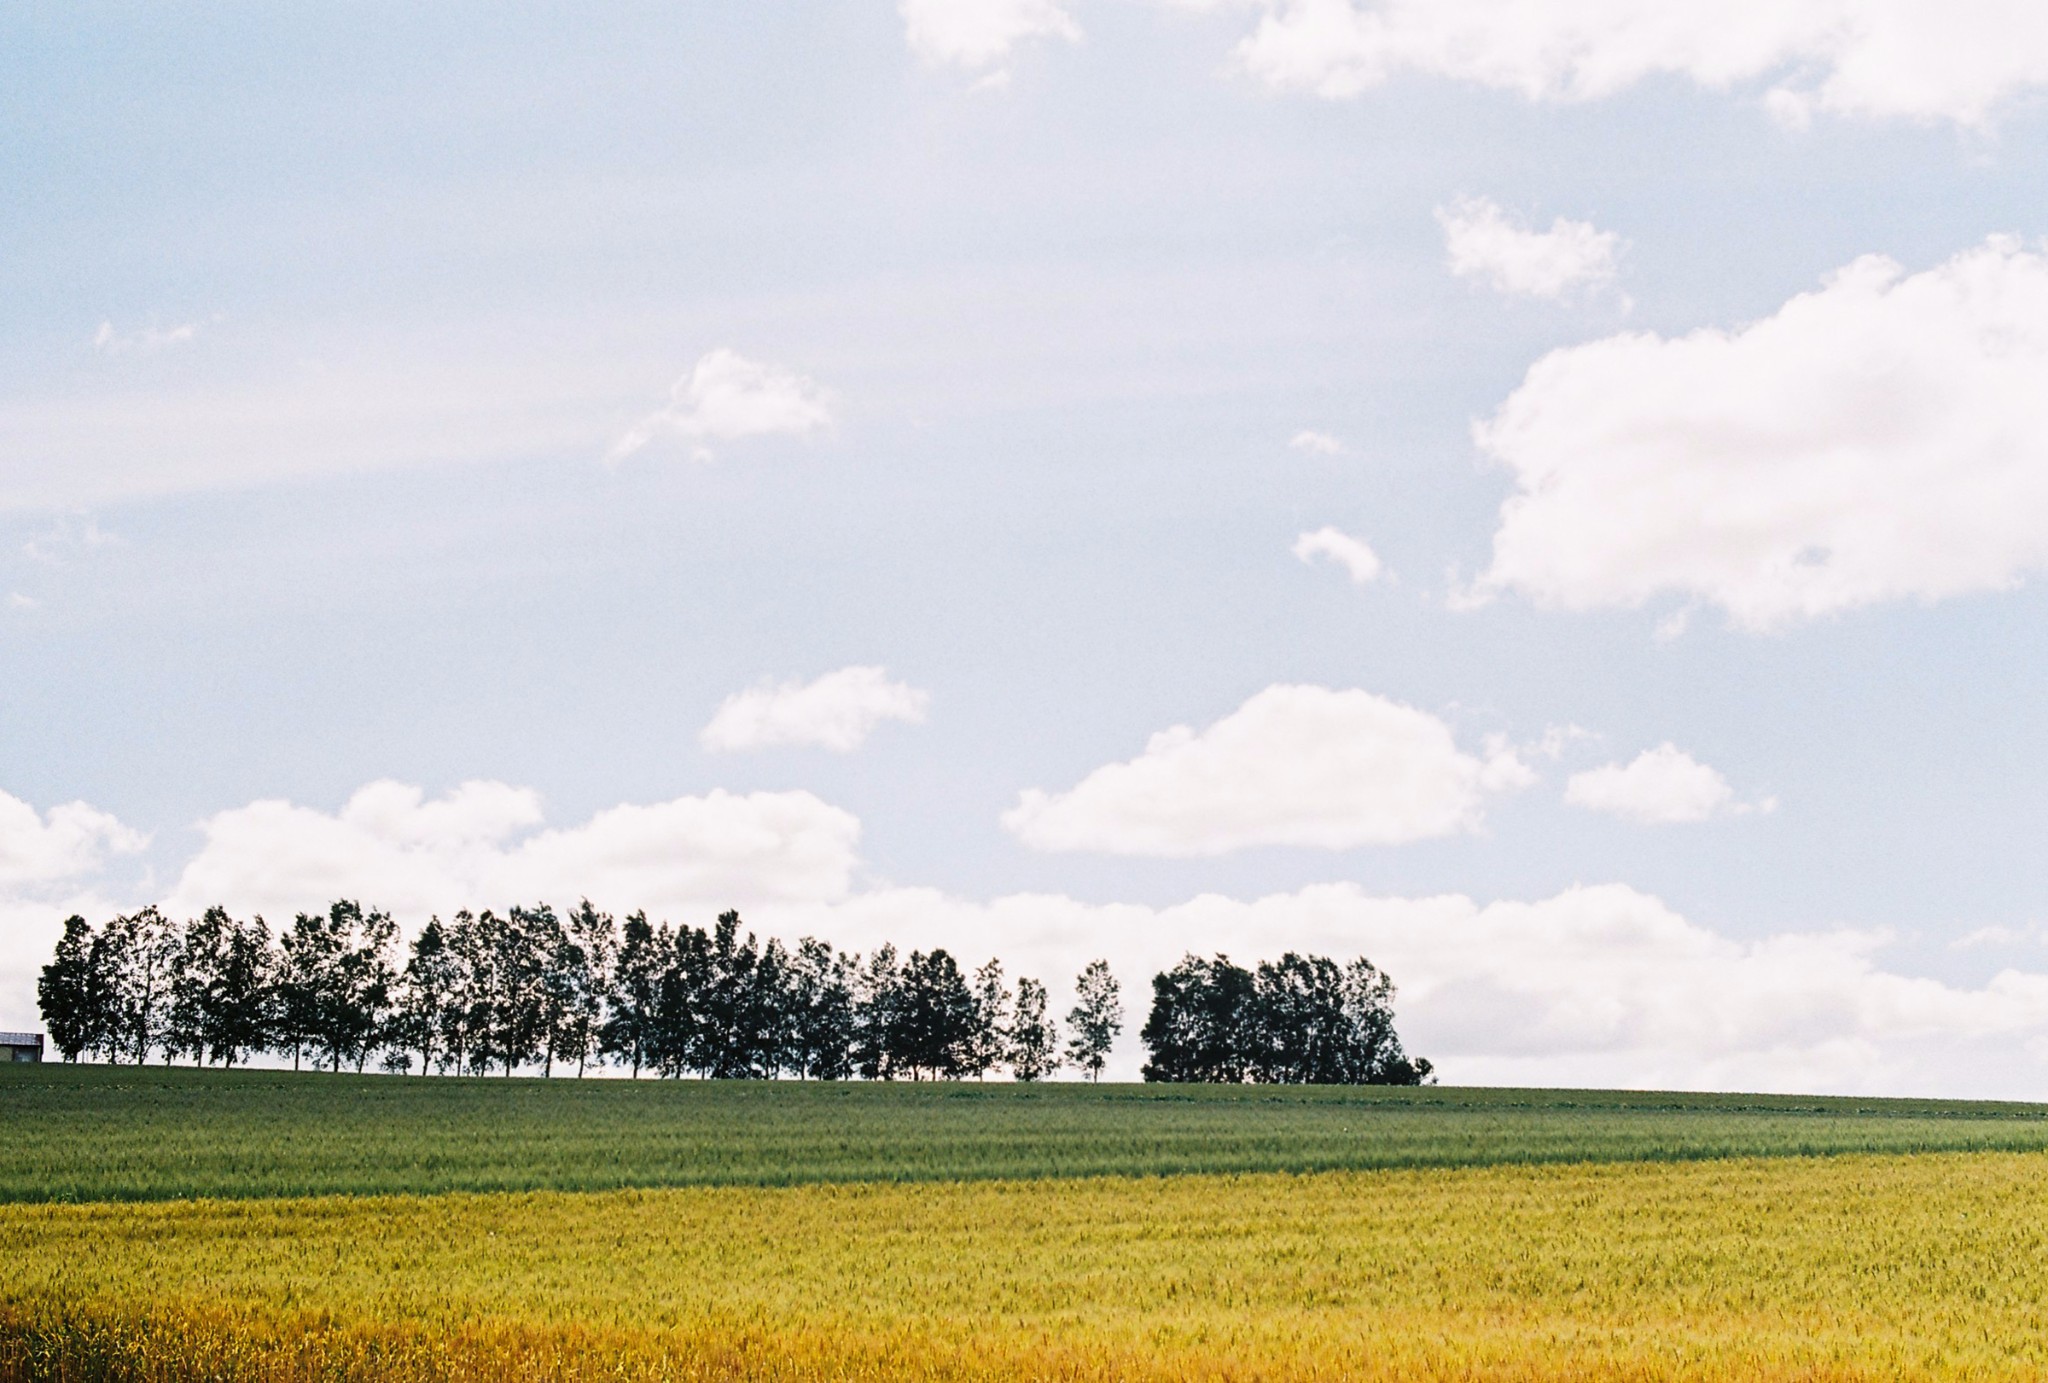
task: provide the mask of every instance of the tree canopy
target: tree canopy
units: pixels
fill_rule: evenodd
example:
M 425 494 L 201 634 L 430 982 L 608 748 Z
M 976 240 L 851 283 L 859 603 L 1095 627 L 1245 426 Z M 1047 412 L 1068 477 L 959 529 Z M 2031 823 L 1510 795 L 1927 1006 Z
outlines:
M 640 912 L 618 921 L 586 901 L 563 913 L 543 903 L 431 918 L 404 941 L 389 913 L 344 899 L 275 931 L 261 917 L 240 920 L 219 906 L 180 924 L 151 907 L 94 926 L 70 917 L 37 989 L 52 1043 L 66 1060 L 194 1062 L 232 1066 L 265 1054 L 325 1068 L 481 1075 L 613 1065 L 636 1076 L 766 1079 L 960 1080 L 1006 1071 L 1017 1081 L 1043 1080 L 1065 1065 L 1099 1080 L 1124 1025 L 1121 987 L 1106 961 L 1092 961 L 1077 979 L 1063 1031 L 1050 1017 L 1047 986 L 1032 976 L 1011 983 L 995 958 L 969 972 L 943 947 L 902 953 L 885 943 L 863 957 L 816 938 L 761 940 L 730 910 L 706 927 L 652 922 Z M 1146 1080 L 1411 1084 L 1429 1077 L 1429 1063 L 1405 1057 L 1393 1029 L 1392 982 L 1362 958 L 1346 964 L 1290 953 L 1249 973 L 1226 959 L 1189 957 L 1153 980 L 1153 1004 L 1143 1030 Z

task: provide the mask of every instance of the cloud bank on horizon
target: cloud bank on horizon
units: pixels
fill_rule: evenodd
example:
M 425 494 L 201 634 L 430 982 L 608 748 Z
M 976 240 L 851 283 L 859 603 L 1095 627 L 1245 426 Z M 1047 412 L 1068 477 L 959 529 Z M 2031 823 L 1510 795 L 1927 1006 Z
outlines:
M 1570 888 L 1546 899 L 1481 903 L 1465 896 L 1383 897 L 1352 883 L 1318 884 L 1246 900 L 1208 893 L 1167 907 L 1087 903 L 1056 894 L 1015 894 L 977 902 L 937 890 L 861 880 L 856 819 L 806 793 L 710 795 L 603 810 L 577 826 L 548 826 L 534 791 L 478 781 L 431 799 L 416 787 L 388 781 L 365 785 L 335 814 L 272 800 L 213 815 L 164 905 L 182 915 L 215 903 L 277 921 L 345 895 L 394 911 L 408 933 L 432 914 L 497 902 L 591 899 L 608 910 L 687 918 L 738 904 L 750 926 L 789 940 L 816 934 L 847 948 L 942 946 L 975 963 L 992 952 L 1014 973 L 1045 977 L 1057 996 L 1086 961 L 1107 956 L 1138 1005 L 1148 976 L 1189 952 L 1265 958 L 1286 949 L 1370 955 L 1399 981 L 1402 1032 L 1454 1082 L 1911 1091 L 1936 1078 L 1991 1093 L 2019 1071 L 2048 1074 L 2048 974 L 2007 969 L 1977 988 L 1912 977 L 1883 967 L 1884 934 L 1853 929 L 1732 941 L 1625 884 Z M 98 860 L 87 852 L 44 868 L 41 879 L 71 886 L 43 899 L 0 899 L 0 988 L 22 992 L 73 906 L 104 917 L 112 906 L 87 887 Z M 0 812 L 0 858 L 40 849 L 48 824 Z M 1111 1073 L 1129 1079 L 1139 1064 L 1132 1021 Z

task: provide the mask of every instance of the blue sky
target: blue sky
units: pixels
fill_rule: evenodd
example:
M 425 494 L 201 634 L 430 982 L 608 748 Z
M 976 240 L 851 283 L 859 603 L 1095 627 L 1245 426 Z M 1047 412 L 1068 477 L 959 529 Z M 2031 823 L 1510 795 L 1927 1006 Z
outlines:
M 114 6 L 22 11 L 0 23 L 0 602 L 0 1027 L 33 1020 L 32 979 L 64 912 L 223 900 L 277 917 L 346 887 L 416 920 L 520 888 L 691 917 L 734 901 L 763 929 L 996 952 L 1055 983 L 1108 952 L 1132 993 L 1184 948 L 1367 950 L 1402 981 L 1404 1024 L 1450 1078 L 2036 1093 L 2048 1075 L 2041 629 L 2048 512 L 2038 387 L 2048 350 L 2039 204 L 2048 33 L 2012 7 L 1734 6 L 1720 32 L 1646 33 L 1655 5 L 1392 0 L 912 0 L 722 7 Z M 1371 551 L 1370 581 L 1311 547 L 1326 528 Z

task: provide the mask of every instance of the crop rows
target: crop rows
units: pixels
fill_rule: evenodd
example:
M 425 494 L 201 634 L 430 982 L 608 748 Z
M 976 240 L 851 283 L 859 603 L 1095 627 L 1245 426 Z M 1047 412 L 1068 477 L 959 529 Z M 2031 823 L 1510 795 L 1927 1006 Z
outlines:
M 0 1067 L 0 1108 L 11 1146 L 0 1162 L 0 1201 L 253 1197 L 738 1184 L 1142 1175 L 1850 1153 L 2048 1149 L 2048 1108 L 1959 1102 L 1412 1088 L 1019 1085 L 447 1080 L 202 1071 L 186 1068 Z
M 285 1378 L 678 1377 L 1644 1378 L 2040 1377 L 2048 1362 L 2039 1304 L 2048 1292 L 2048 1159 L 1981 1154 L 1488 1168 L 1436 1171 L 490 1195 L 7 1207 L 0 1210 L 0 1258 L 11 1264 L 1 1333 L 15 1377 Z

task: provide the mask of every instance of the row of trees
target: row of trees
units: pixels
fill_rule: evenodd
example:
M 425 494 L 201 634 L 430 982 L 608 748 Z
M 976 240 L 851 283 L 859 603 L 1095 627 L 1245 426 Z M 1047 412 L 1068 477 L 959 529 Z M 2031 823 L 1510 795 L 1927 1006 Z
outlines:
M 651 923 L 639 912 L 621 922 L 585 903 L 563 915 L 546 905 L 433 918 L 402 946 L 391 916 L 344 899 L 322 913 L 300 914 L 280 932 L 217 907 L 183 924 L 150 907 L 96 927 L 71 917 L 38 989 L 52 1044 L 66 1058 L 142 1063 L 153 1057 L 231 1066 L 265 1055 L 338 1069 L 488 1074 L 614 1064 L 633 1073 L 735 1079 L 958 1079 L 1000 1072 L 1031 1082 L 1069 1065 L 1098 1079 L 1124 1022 L 1119 984 L 1103 960 L 1079 975 L 1062 1045 L 1043 983 L 1024 977 L 1012 987 L 996 959 L 967 975 L 945 949 L 901 953 L 886 944 L 864 958 L 815 939 L 760 942 L 728 911 L 710 928 Z M 1347 964 L 1290 953 L 1249 972 L 1226 959 L 1189 957 L 1154 979 L 1152 1009 L 1143 1029 L 1146 1080 L 1411 1085 L 1430 1078 L 1430 1063 L 1405 1056 L 1393 1026 L 1391 981 L 1362 957 Z
M 238 919 L 217 907 L 182 925 L 151 907 L 95 927 L 71 917 L 39 985 L 40 1006 L 53 1044 L 64 1057 L 142 1063 L 153 1056 L 229 1066 L 268 1054 L 340 1069 L 484 1074 L 615 1062 L 633 1073 L 720 1078 L 899 1079 L 978 1078 L 1003 1068 L 1019 1080 L 1041 1080 L 1066 1063 L 1098 1078 L 1123 1021 L 1119 987 L 1106 962 L 1094 962 L 1080 975 L 1063 1049 L 1042 982 L 1024 977 L 1012 989 L 995 959 L 968 977 L 946 950 L 901 954 L 886 944 L 864 959 L 814 939 L 760 944 L 729 911 L 711 928 L 652 924 L 638 912 L 621 924 L 586 903 L 562 916 L 546 905 L 431 919 L 402 949 L 391 916 L 344 899 L 323 913 L 301 914 L 275 938 L 262 918 Z
M 1250 972 L 1221 955 L 1208 960 L 1191 955 L 1153 980 L 1153 1004 L 1140 1036 L 1150 1055 L 1142 1073 L 1147 1081 L 1414 1085 L 1431 1078 L 1431 1062 L 1406 1056 L 1393 1026 L 1393 981 L 1362 956 L 1343 966 L 1328 958 L 1289 953 Z

